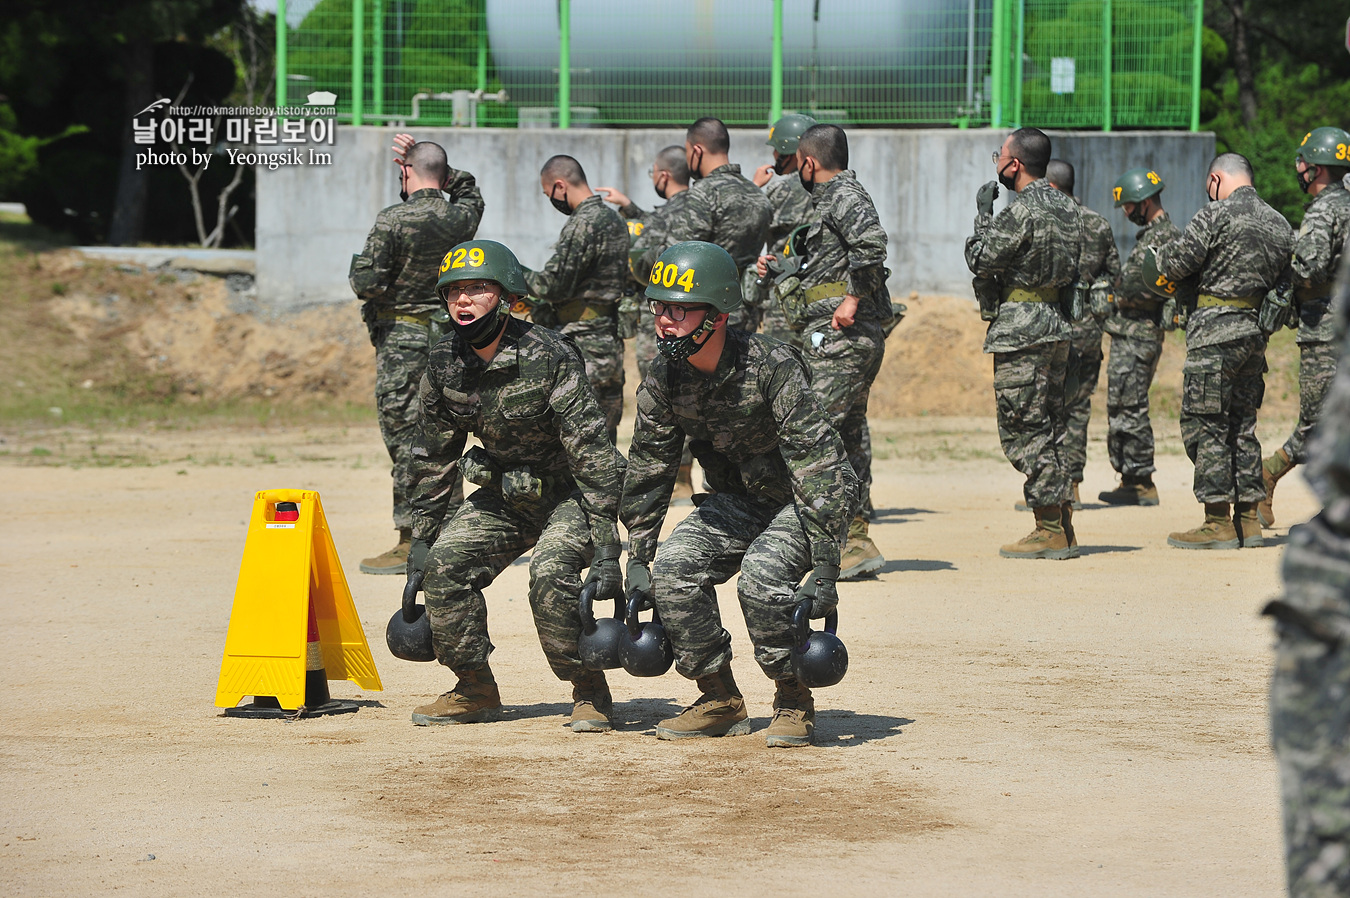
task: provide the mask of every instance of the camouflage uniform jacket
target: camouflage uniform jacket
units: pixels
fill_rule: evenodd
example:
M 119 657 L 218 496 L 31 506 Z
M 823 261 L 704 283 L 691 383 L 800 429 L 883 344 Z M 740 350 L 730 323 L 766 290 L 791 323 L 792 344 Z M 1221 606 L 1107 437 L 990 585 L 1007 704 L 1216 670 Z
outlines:
M 507 473 L 527 467 L 530 475 L 544 482 L 543 493 L 567 496 L 566 486 L 576 485 L 595 545 L 618 544 L 617 513 L 625 462 L 607 436 L 605 418 L 585 377 L 583 363 L 572 341 L 553 331 L 513 317 L 507 324 L 496 356 L 486 364 L 454 332 L 434 347 L 419 390 L 420 424 L 412 449 L 415 488 L 412 499 L 414 536 L 431 539 L 439 532 L 453 486 L 460 481 L 460 462 L 469 434 L 476 434 L 492 464 L 493 475 L 499 484 Z
M 727 250 L 741 272 L 754 264 L 766 242 L 774 208 L 762 191 L 742 175 L 739 164 L 726 164 L 715 169 L 704 178 L 694 181 L 686 192 L 689 196 L 684 204 L 668 216 L 669 228 L 667 237 L 656 256 L 675 243 L 696 240 L 714 243 Z
M 1326 187 L 1308 203 L 1304 217 L 1296 236 L 1291 264 L 1297 296 L 1305 290 L 1324 292 L 1332 285 L 1350 230 L 1350 193 L 1338 180 Z M 1328 313 L 1330 296 L 1301 300 L 1298 305 L 1299 320 L 1297 343 L 1327 342 L 1334 339 L 1334 317 Z
M 523 270 L 532 295 L 543 301 L 556 304 L 582 299 L 616 303 L 623 295 L 628 269 L 629 236 L 627 227 L 621 217 L 606 205 L 601 197 L 594 194 L 576 206 L 561 230 L 553 255 L 541 271 Z
M 422 315 L 444 307 L 435 292 L 440 262 L 449 249 L 474 237 L 484 209 L 484 203 L 473 176 L 466 172 L 453 170 L 446 200 L 436 188 L 426 188 L 413 192 L 405 202 L 385 208 L 379 213 L 361 254 L 353 262 L 349 282 L 357 297 L 382 312 Z
M 628 213 L 631 208 L 641 214 L 644 228 L 630 248 L 630 258 L 635 260 L 632 273 L 639 285 L 645 286 L 648 282 L 651 269 L 664 249 L 674 242 L 668 239 L 673 218 L 679 215 L 689 199 L 691 191 L 686 189 L 674 194 L 661 206 L 657 207 L 650 212 L 646 212 L 631 204 L 619 210 L 628 218 L 638 217 Z
M 996 216 L 979 214 L 975 221 L 975 234 L 966 241 L 965 256 L 970 271 L 978 277 L 993 279 L 1005 287 L 1063 287 L 1075 282 L 1082 253 L 1083 233 L 1080 208 L 1074 201 L 1043 178 L 1030 183 Z M 995 321 L 990 323 L 983 349 L 984 353 L 1009 352 L 1069 339 L 1069 325 L 1056 302 L 1004 302 Z
M 803 289 L 833 282 L 846 282 L 848 293 L 859 298 L 857 319 L 889 322 L 892 316 L 889 293 L 886 288 L 884 264 L 887 254 L 887 235 L 881 226 L 874 204 L 851 170 L 846 170 L 814 188 L 811 199 L 819 220 L 807 231 L 805 240 L 806 270 L 801 279 Z M 812 303 L 808 311 L 814 316 L 834 312 L 842 297 Z
M 1176 281 L 1198 273 L 1197 292 L 1221 298 L 1263 297 L 1288 265 L 1293 245 L 1293 230 L 1281 214 L 1264 202 L 1252 186 L 1240 186 L 1224 199 L 1202 207 L 1179 237 L 1160 248 L 1156 256 L 1160 272 Z M 1189 316 L 1186 331 L 1187 348 L 1197 348 L 1260 335 L 1256 311 L 1220 306 L 1194 309 Z
M 1171 221 L 1168 213 L 1164 213 L 1138 230 L 1135 246 L 1127 258 L 1115 284 L 1113 313 L 1104 324 L 1105 332 L 1118 336 L 1161 343 L 1164 335 L 1159 319 L 1162 302 L 1145 284 L 1143 274 L 1143 259 L 1147 249 L 1161 246 L 1180 236 L 1180 232 Z
M 1082 280 L 1088 284 L 1108 292 L 1120 273 L 1120 259 L 1112 230 L 1106 218 L 1083 205 L 1080 199 L 1074 197 L 1082 217 L 1084 238 L 1079 267 Z M 1071 334 L 1076 346 L 1082 341 L 1099 347 L 1103 323 L 1093 315 L 1089 314 L 1071 325 Z
M 721 359 L 712 375 L 704 375 L 686 362 L 672 362 L 658 354 L 637 393 L 637 412 L 620 514 L 629 532 L 632 557 L 651 562 L 668 507 L 686 436 L 695 441 L 692 446 L 718 491 L 745 495 L 773 509 L 796 502 L 815 565 L 838 564 L 841 540 L 856 503 L 857 480 L 841 442 L 812 391 L 804 363 L 796 351 L 779 341 L 729 328 Z
M 773 216 L 770 223 L 767 241 L 770 254 L 781 254 L 791 232 L 800 226 L 813 224 L 820 219 L 811 201 L 811 195 L 802 186 L 798 176 L 795 172 L 787 175 L 774 175 L 762 190 L 773 206 Z

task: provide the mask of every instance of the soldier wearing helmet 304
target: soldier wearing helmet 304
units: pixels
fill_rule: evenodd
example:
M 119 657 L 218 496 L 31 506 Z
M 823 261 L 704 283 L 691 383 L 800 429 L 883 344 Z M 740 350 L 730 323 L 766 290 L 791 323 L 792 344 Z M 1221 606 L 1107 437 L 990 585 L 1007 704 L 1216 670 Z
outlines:
M 449 247 L 473 238 L 485 207 L 473 175 L 449 168 L 444 148 L 429 142 L 415 143 L 409 134 L 395 137 L 395 162 L 400 166 L 403 202 L 380 211 L 361 255 L 353 257 L 349 280 L 354 293 L 363 301 L 362 314 L 376 350 L 376 403 L 381 433 L 392 462 L 394 526 L 399 530 L 399 543 L 386 553 L 360 561 L 360 571 L 372 574 L 402 574 L 411 542 L 411 470 L 408 450 L 417 422 L 417 391 L 434 337 L 433 317 L 444 316 L 444 307 L 435 290 L 439 261 Z M 455 490 L 456 501 L 462 497 L 462 487 Z
M 1265 498 L 1260 449 L 1254 428 L 1264 392 L 1266 335 L 1259 325 L 1259 311 L 1267 294 L 1288 269 L 1294 234 L 1282 215 L 1261 200 L 1253 185 L 1251 164 L 1240 154 L 1224 153 L 1211 161 L 1205 189 L 1211 202 L 1194 216 L 1182 234 L 1156 251 L 1156 269 L 1162 281 L 1173 283 L 1194 276 L 1197 296 L 1186 323 L 1186 351 L 1180 424 L 1186 452 L 1195 464 L 1194 494 L 1205 507 L 1205 520 L 1198 528 L 1169 535 L 1168 544 L 1183 549 L 1225 549 L 1264 544 L 1255 504 Z
M 814 125 L 800 136 L 797 151 L 798 176 L 810 197 L 820 221 L 792 236 L 792 253 L 803 261 L 795 276 L 775 285 L 774 292 L 790 326 L 801 334 L 799 340 L 811 374 L 811 385 L 842 440 L 860 484 L 860 507 L 849 529 L 849 538 L 841 560 L 841 580 L 855 579 L 879 570 L 886 561 L 868 533 L 871 514 L 871 447 L 867 416 L 871 386 L 881 368 L 885 347 L 885 325 L 891 321 L 892 308 L 886 282 L 887 238 L 871 199 L 849 168 L 848 143 L 843 129 L 833 125 Z M 758 274 L 765 276 L 777 257 L 767 254 L 759 259 Z
M 1107 393 L 1108 434 L 1107 445 L 1110 462 L 1121 478 L 1117 488 L 1099 493 L 1099 499 L 1109 505 L 1157 506 L 1160 500 L 1152 478 L 1154 470 L 1154 436 L 1149 417 L 1149 390 L 1158 366 L 1165 330 L 1173 329 L 1172 312 L 1164 312 L 1164 301 L 1145 285 L 1143 267 L 1147 253 L 1181 235 L 1162 206 L 1163 179 L 1152 169 L 1138 168 L 1125 172 L 1113 186 L 1114 205 L 1125 213 L 1129 221 L 1138 227 L 1135 247 L 1127 258 L 1114 289 L 1111 312 L 1103 327 L 1111 336 Z
M 1002 448 L 1012 465 L 1025 476 L 1024 499 L 1035 515 L 1036 527 L 1027 537 L 999 549 L 1002 557 L 1068 559 L 1080 556 L 1073 525 L 1070 480 L 1064 450 L 1065 430 L 1064 393 L 1070 326 L 1061 304 L 1061 292 L 1076 283 L 1083 242 L 1080 208 L 1044 178 L 1051 156 L 1050 139 L 1037 128 L 1022 128 L 1009 135 L 993 157 L 998 179 L 979 188 L 974 235 L 967 240 L 965 253 L 980 302 L 982 316 L 990 321 L 983 351 L 994 355 L 994 386 Z M 995 217 L 992 209 L 1001 185 L 1018 195 Z
M 1291 263 L 1297 316 L 1297 341 L 1300 352 L 1300 414 L 1297 426 L 1281 448 L 1261 463 L 1267 496 L 1258 506 L 1258 514 L 1264 527 L 1274 525 L 1273 497 L 1277 481 L 1306 459 L 1306 443 L 1317 421 L 1324 396 L 1336 369 L 1337 349 L 1333 342 L 1333 317 L 1329 309 L 1335 275 L 1350 229 L 1350 195 L 1342 180 L 1350 170 L 1350 133 L 1336 127 L 1320 127 L 1306 134 L 1296 152 L 1295 165 L 1300 187 L 1311 197 L 1296 237 Z
M 774 161 L 755 170 L 752 179 L 770 201 L 774 209 L 768 236 L 768 254 L 778 256 L 783 254 L 790 235 L 799 228 L 817 222 L 819 218 L 807 192 L 796 175 L 797 169 L 796 152 L 801 135 L 818 122 L 807 115 L 789 113 L 778 119 L 771 128 L 766 145 L 772 148 Z M 756 285 L 756 304 L 762 308 L 761 333 L 796 345 L 800 344 L 801 335 L 788 324 L 780 306 Z
M 494 718 L 501 707 L 500 693 L 488 662 L 492 650 L 482 589 L 531 547 L 529 601 L 544 652 L 555 675 L 573 685 L 572 731 L 608 731 L 612 701 L 603 673 L 584 669 L 578 653 L 580 572 L 588 566 L 599 599 L 618 597 L 622 588 L 616 516 L 625 463 L 607 436 L 605 418 L 587 381 L 583 362 L 573 342 L 545 328 L 510 316 L 510 305 L 529 290 L 516 256 L 498 242 L 474 241 L 455 247 L 444 258 L 437 287 L 449 306 L 453 331 L 434 348 L 420 388 L 420 425 L 412 449 L 416 477 L 414 538 L 407 569 L 410 579 L 423 580 L 436 658 L 458 676 L 454 689 L 412 713 L 417 725 L 468 723 Z M 455 510 L 448 507 L 448 493 L 461 474 L 479 487 Z M 470 433 L 483 444 L 463 453 Z
M 627 588 L 654 603 L 674 647 L 676 670 L 699 684 L 700 697 L 679 716 L 657 724 L 657 735 L 664 740 L 749 733 L 746 705 L 731 673 L 731 638 L 720 621 L 715 587 L 740 573 L 737 590 L 757 662 L 776 685 L 774 717 L 765 735 L 768 746 L 806 746 L 814 732 L 814 701 L 809 689 L 792 676 L 792 610 L 810 598 L 814 617 L 824 616 L 836 606 L 840 547 L 856 498 L 856 478 L 840 441 L 813 395 L 800 354 L 780 341 L 727 327 L 727 318 L 742 302 L 740 272 L 726 250 L 705 242 L 685 242 L 667 249 L 652 269 L 646 293 L 655 314 L 660 353 L 638 391 L 637 412 L 620 513 L 630 535 Z M 656 549 L 686 435 L 716 492 L 695 508 Z
M 1073 166 L 1064 160 L 1052 159 L 1047 167 L 1046 180 L 1061 191 L 1072 197 L 1079 207 L 1084 229 L 1083 252 L 1079 265 L 1079 279 L 1090 285 L 1095 300 L 1089 313 L 1071 323 L 1069 356 L 1066 368 L 1065 405 L 1066 432 L 1064 454 L 1072 489 L 1072 501 L 1075 508 L 1080 506 L 1079 486 L 1083 479 L 1086 462 L 1087 433 L 1091 410 L 1091 399 L 1098 383 L 1102 359 L 1103 322 L 1110 308 L 1106 298 L 1120 271 L 1119 255 L 1110 225 L 1104 217 L 1085 206 L 1074 194 L 1075 174 Z
M 585 360 L 587 377 L 606 416 L 611 442 L 615 437 L 623 406 L 623 343 L 618 331 L 618 304 L 623 298 L 628 272 L 629 235 L 623 220 L 590 189 L 582 166 L 572 156 L 556 155 L 547 160 L 540 172 L 541 189 L 555 209 L 567 216 L 552 256 L 541 271 L 523 270 L 531 295 L 548 306 L 543 315 L 536 314 L 536 319 L 557 321 L 557 329 L 573 339 Z

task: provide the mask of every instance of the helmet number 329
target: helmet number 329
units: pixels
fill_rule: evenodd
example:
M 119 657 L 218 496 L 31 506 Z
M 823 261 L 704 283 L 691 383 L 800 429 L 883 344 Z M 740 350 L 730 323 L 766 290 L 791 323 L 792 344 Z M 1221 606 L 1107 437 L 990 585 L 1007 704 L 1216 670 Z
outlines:
M 466 257 L 468 267 L 478 268 L 484 264 L 485 259 L 483 250 L 479 247 L 474 247 L 467 249 L 462 247 L 454 249 L 444 257 L 440 270 L 444 272 L 452 268 L 466 268 Z

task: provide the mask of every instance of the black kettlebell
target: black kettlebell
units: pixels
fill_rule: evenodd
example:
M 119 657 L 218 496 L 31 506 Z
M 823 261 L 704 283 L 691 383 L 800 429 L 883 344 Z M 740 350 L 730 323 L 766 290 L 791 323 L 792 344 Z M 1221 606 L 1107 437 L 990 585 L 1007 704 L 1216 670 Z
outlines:
M 848 669 L 848 655 L 846 647 L 836 635 L 838 615 L 836 608 L 825 617 L 825 631 L 812 631 L 810 627 L 810 615 L 812 600 L 807 598 L 795 608 L 792 617 L 792 622 L 795 644 L 791 651 L 791 664 L 794 675 L 801 683 L 809 688 L 831 687 L 841 681 Z
M 583 664 L 587 669 L 596 671 L 621 668 L 619 649 L 628 634 L 623 617 L 624 609 L 620 597 L 614 598 L 615 610 L 613 616 L 597 620 L 592 609 L 597 586 L 589 583 L 581 591 L 578 604 L 582 627 L 578 640 L 579 655 Z
M 421 587 L 425 576 L 424 572 L 417 572 L 407 580 L 403 594 L 401 608 L 390 618 L 386 630 L 386 641 L 391 654 L 400 659 L 418 662 L 435 661 L 435 656 L 429 619 L 425 606 L 416 603 L 416 596 Z
M 639 677 L 653 677 L 662 675 L 671 668 L 674 658 L 673 649 L 664 627 L 660 622 L 659 613 L 653 608 L 652 620 L 644 623 L 637 620 L 641 602 L 640 593 L 633 592 L 627 604 L 627 626 L 619 647 L 619 656 L 622 667 L 631 675 Z

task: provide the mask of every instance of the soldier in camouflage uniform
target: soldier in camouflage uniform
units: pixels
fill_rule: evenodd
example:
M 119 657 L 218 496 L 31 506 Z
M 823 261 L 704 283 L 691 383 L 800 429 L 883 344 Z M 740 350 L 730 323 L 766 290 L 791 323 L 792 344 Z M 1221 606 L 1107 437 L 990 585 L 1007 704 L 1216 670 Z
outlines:
M 1278 638 L 1271 690 L 1271 735 L 1280 771 L 1289 894 L 1294 898 L 1326 898 L 1350 894 L 1350 726 L 1350 574 L 1350 383 L 1349 364 L 1337 368 L 1321 409 L 1320 422 L 1308 443 L 1306 476 L 1323 504 L 1323 511 L 1307 523 L 1291 528 L 1283 562 L 1284 594 L 1264 609 L 1275 618 Z M 1331 314 L 1335 320 L 1333 341 L 1343 362 L 1347 357 L 1346 314 L 1350 307 L 1350 267 L 1343 256 Z
M 1301 188 L 1311 196 L 1296 238 L 1292 261 L 1298 322 L 1296 339 L 1300 352 L 1300 418 L 1292 434 L 1281 448 L 1262 462 L 1267 499 L 1258 504 L 1258 514 L 1264 527 L 1274 526 L 1273 495 L 1277 481 L 1306 458 L 1306 442 L 1317 420 L 1325 392 L 1336 370 L 1337 347 L 1333 344 L 1333 318 L 1328 310 L 1334 279 L 1350 228 L 1350 194 L 1342 180 L 1350 169 L 1350 133 L 1338 128 L 1322 127 L 1306 134 L 1298 149 L 1295 163 Z
M 774 207 L 756 186 L 742 175 L 740 166 L 729 162 L 730 137 L 725 125 L 715 118 L 701 118 L 687 129 L 685 147 L 686 159 L 692 183 L 687 200 L 667 217 L 668 229 L 660 242 L 653 241 L 648 244 L 653 260 L 675 243 L 689 241 L 707 241 L 721 246 L 731 255 L 743 277 L 754 278 L 751 270 L 767 238 Z M 760 309 L 744 303 L 732 316 L 732 327 L 753 331 L 758 328 Z M 640 279 L 644 273 L 640 265 L 637 272 Z
M 482 590 L 503 570 L 531 547 L 529 600 L 543 650 L 555 675 L 573 684 L 572 731 L 592 732 L 610 729 L 611 697 L 603 673 L 584 669 L 578 653 L 580 571 L 588 566 L 599 600 L 618 597 L 622 588 L 616 518 L 625 462 L 606 435 L 605 418 L 586 379 L 583 362 L 574 344 L 548 329 L 510 316 L 511 301 L 528 290 L 518 262 L 508 248 L 490 241 L 475 241 L 455 247 L 443 260 L 438 287 L 448 299 L 453 332 L 434 348 L 419 391 L 420 423 L 412 451 L 416 481 L 413 546 L 408 561 L 408 577 L 424 585 L 436 659 L 459 677 L 454 689 L 411 714 L 417 725 L 465 723 L 491 719 L 501 707 L 500 695 L 487 659 L 492 651 Z M 455 511 L 446 500 L 461 475 L 479 487 Z M 483 444 L 463 453 L 470 433 Z
M 583 168 L 572 156 L 558 155 L 550 158 L 541 169 L 541 189 L 556 209 L 568 216 L 550 260 L 541 271 L 524 270 L 531 295 L 549 307 L 534 314 L 536 321 L 556 321 L 558 330 L 574 339 L 585 361 L 587 377 L 607 418 L 611 441 L 615 440 L 623 406 L 623 343 L 618 332 L 618 304 L 623 297 L 628 273 L 629 236 L 624 221 L 589 188 Z
M 1012 465 L 1025 476 L 1024 499 L 1035 515 L 1036 527 L 1025 539 L 999 549 L 1002 557 L 1068 559 L 1080 555 L 1073 527 L 1069 471 L 1064 452 L 1065 431 L 1064 388 L 1071 329 L 1061 306 L 1061 293 L 1077 280 L 1084 236 L 1080 210 L 1070 197 L 1055 189 L 1044 177 L 1051 156 L 1050 139 L 1037 128 L 1023 128 L 1012 133 L 993 157 L 999 181 L 986 183 L 978 192 L 974 235 L 967 240 L 965 253 L 983 316 L 991 320 L 983 351 L 994 355 L 994 387 L 1002 448 Z M 997 217 L 992 214 L 1000 184 L 1018 194 Z
M 842 556 L 840 580 L 855 579 L 881 569 L 885 559 L 868 534 L 871 511 L 871 445 L 866 413 L 872 384 L 880 369 L 885 351 L 884 327 L 892 313 L 886 278 L 887 238 L 870 197 L 848 167 L 848 147 L 844 130 L 832 125 L 814 125 L 799 137 L 797 175 L 808 193 L 819 219 L 802 238 L 794 238 L 793 251 L 805 260 L 795 277 L 774 288 L 789 325 L 801 335 L 798 339 L 811 373 L 811 386 L 841 438 L 859 481 L 861 506 L 849 529 L 849 539 Z M 767 254 L 758 261 L 762 277 L 775 257 Z
M 362 314 L 376 350 L 376 403 L 381 433 L 392 462 L 394 526 L 399 530 L 399 543 L 387 553 L 361 561 L 360 571 L 373 574 L 402 574 L 411 542 L 412 514 L 410 503 L 412 480 L 408 450 L 417 421 L 416 391 L 427 363 L 433 314 L 444 312 L 444 304 L 434 293 L 439 263 L 448 248 L 474 237 L 485 206 L 473 175 L 450 168 L 443 148 L 431 142 L 414 143 L 409 135 L 396 136 L 395 161 L 401 166 L 404 202 L 380 211 L 360 256 L 354 256 L 348 280 L 357 297 L 363 301 Z M 453 495 L 462 500 L 462 485 Z
M 676 670 L 697 682 L 701 695 L 683 714 L 657 725 L 657 736 L 667 739 L 743 734 L 750 731 L 745 704 L 731 673 L 731 640 L 719 617 L 715 587 L 739 573 L 738 594 L 757 662 L 776 685 L 773 720 L 765 735 L 768 746 L 808 745 L 814 731 L 814 702 L 809 689 L 793 677 L 790 661 L 793 609 L 809 599 L 813 616 L 823 616 L 835 607 L 840 546 L 855 502 L 856 479 L 840 441 L 813 395 L 799 354 L 781 342 L 726 327 L 727 315 L 742 302 L 739 270 L 725 250 L 707 243 L 680 243 L 666 251 L 653 268 L 647 293 L 656 314 L 661 353 L 638 391 L 638 409 L 620 513 L 629 533 L 628 592 L 653 601 L 674 647 Z M 658 551 L 657 543 L 686 435 L 716 491 L 679 524 Z
M 1080 508 L 1079 485 L 1083 479 L 1086 462 L 1087 434 L 1091 411 L 1091 399 L 1098 383 L 1103 356 L 1102 349 L 1103 322 L 1108 306 L 1102 301 L 1070 326 L 1069 354 L 1066 369 L 1065 404 L 1066 431 L 1064 458 L 1068 468 L 1074 508 Z M 1079 278 L 1104 298 L 1120 274 L 1120 260 L 1114 237 L 1109 224 L 1103 216 L 1086 207 L 1074 196 L 1075 174 L 1073 166 L 1064 160 L 1052 159 L 1047 168 L 1046 181 L 1073 198 L 1080 209 L 1084 230 L 1083 254 L 1079 264 Z
M 1149 390 L 1155 374 L 1162 349 L 1164 329 L 1173 329 L 1172 321 L 1163 321 L 1163 301 L 1144 284 L 1143 265 L 1145 254 L 1181 235 L 1162 206 L 1161 195 L 1165 185 L 1161 177 L 1151 169 L 1138 168 L 1125 172 L 1113 187 L 1114 202 L 1140 230 L 1114 289 L 1111 312 L 1103 327 L 1112 336 L 1108 371 L 1108 453 L 1113 467 L 1121 477 L 1117 488 L 1099 493 L 1099 500 L 1112 505 L 1157 506 L 1160 500 L 1151 475 L 1154 471 L 1154 436 L 1149 417 Z
M 1213 160 L 1207 178 L 1207 194 L 1212 201 L 1195 215 L 1181 236 L 1156 250 L 1156 268 L 1163 278 L 1174 283 L 1195 275 L 1198 297 L 1186 323 L 1186 353 L 1180 426 L 1187 453 L 1195 464 L 1194 494 L 1205 506 L 1205 521 L 1199 528 L 1170 534 L 1168 544 L 1183 549 L 1216 549 L 1263 545 L 1256 504 L 1265 497 L 1255 425 L 1264 392 L 1266 337 L 1258 326 L 1258 311 L 1266 294 L 1288 268 L 1294 233 L 1283 216 L 1260 199 L 1252 184 L 1252 168 L 1241 154 L 1226 153 Z
M 755 170 L 752 181 L 763 190 L 774 209 L 768 236 L 768 254 L 782 258 L 790 234 L 801 226 L 809 226 L 819 221 L 809 193 L 803 187 L 797 173 L 796 152 L 801 135 L 818 122 L 806 115 L 791 113 L 783 116 L 772 126 L 766 144 L 772 148 L 774 161 Z M 801 333 L 789 325 L 779 304 L 762 288 L 755 286 L 755 304 L 762 309 L 761 333 L 800 346 Z

